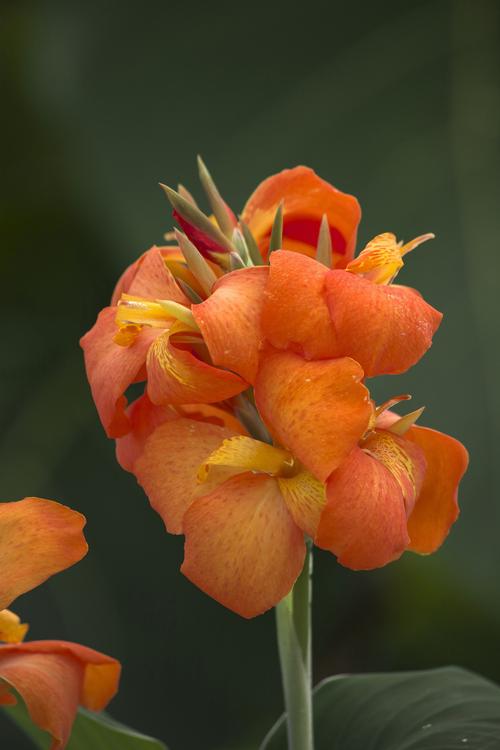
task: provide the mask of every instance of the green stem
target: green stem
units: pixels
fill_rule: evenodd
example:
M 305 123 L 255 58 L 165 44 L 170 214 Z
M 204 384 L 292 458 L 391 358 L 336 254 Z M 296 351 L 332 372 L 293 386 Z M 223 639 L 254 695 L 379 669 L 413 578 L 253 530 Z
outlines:
M 288 740 L 288 750 L 314 750 L 312 705 L 311 636 L 311 606 L 312 552 L 308 543 L 304 567 L 293 589 L 276 607 L 277 635 L 287 720 Z

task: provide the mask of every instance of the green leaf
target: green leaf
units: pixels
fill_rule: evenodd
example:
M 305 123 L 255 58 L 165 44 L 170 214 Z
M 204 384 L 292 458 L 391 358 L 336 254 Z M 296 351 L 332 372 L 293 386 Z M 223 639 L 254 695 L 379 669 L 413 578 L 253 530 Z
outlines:
M 462 750 L 495 750 L 500 748 L 500 688 L 480 676 L 459 668 L 448 667 L 430 671 L 331 677 L 320 683 L 314 692 L 315 750 Z M 261 750 L 287 750 L 285 717 L 283 716 L 271 730 L 261 746 Z
M 103 713 L 96 714 L 84 709 L 79 709 L 73 728 L 70 740 L 67 746 L 67 750 L 167 750 L 166 746 L 160 741 L 141 734 L 117 722 L 107 715 Z M 48 734 L 38 729 L 31 720 L 24 703 L 20 699 L 16 706 L 4 708 L 5 712 L 33 741 L 34 747 L 46 750 L 50 747 L 51 740 Z

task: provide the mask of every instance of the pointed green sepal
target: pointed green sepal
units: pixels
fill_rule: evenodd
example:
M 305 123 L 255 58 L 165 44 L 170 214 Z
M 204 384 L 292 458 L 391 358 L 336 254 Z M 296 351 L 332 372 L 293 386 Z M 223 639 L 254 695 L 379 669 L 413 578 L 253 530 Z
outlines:
M 190 299 L 192 303 L 197 304 L 201 303 L 203 300 L 199 295 L 188 283 L 181 279 L 176 278 L 177 283 L 181 288 L 185 295 Z
M 330 229 L 327 216 L 323 214 L 319 230 L 316 255 L 316 260 L 328 268 L 332 268 L 333 264 L 333 258 L 331 238 Z
M 217 279 L 217 277 L 199 251 L 186 235 L 175 229 L 176 238 L 187 265 L 189 269 L 193 274 L 201 286 L 207 296 L 211 295 L 211 290 Z
M 189 202 L 195 207 L 198 208 L 197 202 L 193 196 L 187 188 L 183 184 L 179 183 L 178 188 L 178 194 L 183 198 Z
M 247 246 L 245 240 L 241 231 L 237 228 L 234 228 L 232 236 L 232 241 L 235 248 L 237 252 L 241 258 L 245 266 L 252 266 L 253 264 L 249 254 Z
M 234 252 L 230 254 L 230 257 L 231 271 L 241 269 L 246 267 L 244 262 L 243 261 L 243 260 L 239 254 L 235 252 Z
M 227 238 L 231 239 L 234 226 L 229 213 L 227 205 L 220 194 L 216 185 L 201 157 L 198 155 L 197 160 L 200 180 L 209 201 L 212 210 L 220 229 Z
M 283 236 L 283 201 L 281 201 L 276 212 L 271 232 L 269 248 L 269 255 L 273 252 L 282 248 Z
M 240 220 L 240 224 L 243 235 L 249 255 L 254 265 L 263 265 L 264 263 L 263 259 L 256 241 L 250 229 L 246 223 Z
M 191 225 L 210 238 L 216 244 L 228 252 L 234 251 L 230 241 L 210 219 L 188 200 L 169 187 L 160 183 L 160 185 L 164 191 L 175 212 L 186 222 Z

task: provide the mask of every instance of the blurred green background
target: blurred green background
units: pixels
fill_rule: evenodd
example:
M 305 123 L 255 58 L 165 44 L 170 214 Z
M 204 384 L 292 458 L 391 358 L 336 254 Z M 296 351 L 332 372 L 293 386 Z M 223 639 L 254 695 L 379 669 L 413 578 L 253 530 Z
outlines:
M 102 433 L 87 387 L 78 340 L 107 301 L 119 271 L 172 226 L 158 181 L 182 182 L 198 195 L 195 154 L 202 153 L 229 203 L 238 211 L 261 178 L 288 166 L 306 163 L 335 185 L 358 196 L 364 211 L 359 244 L 382 230 L 407 238 L 432 230 L 438 239 L 412 254 L 399 280 L 417 288 L 446 315 L 432 350 L 410 374 L 374 384 L 378 397 L 409 391 L 428 408 L 422 421 L 463 439 L 471 453 L 471 466 L 461 491 L 462 516 L 442 550 L 428 559 L 407 555 L 400 562 L 367 575 L 344 570 L 327 554 L 317 553 L 314 595 L 315 679 L 337 672 L 423 668 L 456 662 L 500 681 L 500 461 L 498 457 L 500 250 L 499 246 L 500 6 L 496 0 L 269 3 L 202 3 L 90 1 L 30 2 L 3 3 L 0 12 L 2 178 L 1 183 L 1 387 L 0 479 L 4 499 L 35 495 L 56 498 L 86 513 L 91 552 L 82 563 L 19 600 L 15 609 L 32 624 L 31 637 L 73 639 L 119 657 L 125 665 L 121 690 L 110 709 L 116 718 L 167 741 L 172 750 L 251 750 L 282 710 L 273 613 L 244 622 L 201 593 L 179 574 L 183 539 L 168 536 L 133 478 L 115 465 L 113 444 Z M 0 745 L 19 750 L 25 747 L 0 717 Z

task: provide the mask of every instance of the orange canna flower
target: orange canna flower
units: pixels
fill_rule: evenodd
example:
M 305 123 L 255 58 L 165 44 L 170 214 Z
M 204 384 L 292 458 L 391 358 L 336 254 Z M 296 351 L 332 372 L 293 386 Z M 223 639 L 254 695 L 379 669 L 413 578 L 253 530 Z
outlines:
M 34 723 L 52 736 L 51 750 L 64 750 L 70 737 L 72 727 L 79 704 L 95 712 L 104 709 L 117 691 L 120 674 L 120 664 L 112 658 L 80 645 L 63 641 L 33 641 L 11 645 L 0 645 L 0 705 L 16 705 L 17 699 L 11 691 L 15 690 L 22 698 Z
M 304 167 L 287 170 L 264 181 L 248 201 L 238 225 L 202 163 L 200 174 L 215 214 L 211 219 L 202 214 L 187 191 L 165 190 L 188 237 L 176 233 L 183 255 L 175 248 L 152 248 L 127 270 L 118 283 L 112 304 L 82 341 L 94 399 L 109 436 L 117 438 L 117 458 L 122 467 L 134 473 L 169 532 L 186 536 L 183 573 L 210 596 L 245 617 L 255 616 L 277 603 L 291 588 L 301 568 L 307 535 L 353 570 L 384 566 L 408 549 L 427 554 L 439 548 L 458 514 L 457 487 L 468 463 L 465 448 L 453 438 L 413 424 L 420 412 L 400 419 L 389 410 L 398 398 L 375 410 L 364 382 L 367 377 L 404 372 L 424 356 L 443 317 L 414 290 L 393 283 L 407 253 L 434 235 L 423 235 L 404 245 L 389 233 L 376 236 L 354 260 L 353 255 L 360 210 L 356 199 L 337 190 Z M 127 408 L 124 393 L 132 382 L 147 380 L 146 393 Z
M 153 403 L 181 405 L 192 403 L 208 403 L 222 401 L 244 390 L 248 385 L 242 378 L 228 371 L 217 368 L 208 363 L 203 341 L 190 312 L 190 301 L 181 289 L 168 266 L 180 262 L 157 247 L 153 247 L 121 277 L 114 295 L 115 305 L 101 311 L 96 324 L 80 341 L 84 351 L 87 374 L 98 413 L 109 437 L 120 437 L 130 432 L 130 422 L 126 412 L 127 402 L 125 392 L 132 383 L 148 379 L 148 394 Z
M 344 268 L 353 256 L 356 243 L 357 230 L 361 216 L 361 209 L 356 198 L 338 190 L 315 174 L 311 168 L 299 166 L 292 169 L 285 170 L 264 180 L 256 189 L 244 207 L 241 218 L 248 226 L 255 237 L 264 259 L 267 258 L 272 225 L 278 207 L 283 201 L 283 249 L 297 252 L 311 256 L 315 255 L 320 226 L 323 215 L 327 216 L 333 252 L 334 268 Z

